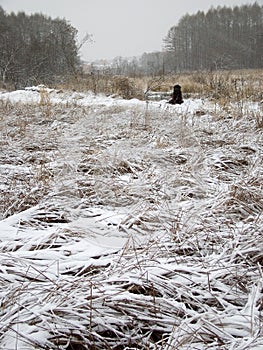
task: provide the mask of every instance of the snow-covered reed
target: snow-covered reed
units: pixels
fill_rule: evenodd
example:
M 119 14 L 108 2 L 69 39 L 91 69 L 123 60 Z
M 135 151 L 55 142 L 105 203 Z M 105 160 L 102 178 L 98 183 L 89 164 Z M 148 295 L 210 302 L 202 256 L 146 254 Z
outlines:
M 186 100 L 182 106 L 169 106 L 163 101 L 146 103 L 136 100 L 115 99 L 87 94 L 49 91 L 43 101 L 43 92 L 32 90 L 1 94 L 1 152 L 0 175 L 1 179 L 0 264 L 0 347 L 7 350 L 24 349 L 65 349 L 70 350 L 95 349 L 199 349 L 228 350 L 263 349 L 262 321 L 263 297 L 262 275 L 263 253 L 263 212 L 262 128 L 258 122 L 262 115 L 262 107 L 256 103 L 244 103 L 241 110 L 237 103 L 226 108 L 206 100 Z

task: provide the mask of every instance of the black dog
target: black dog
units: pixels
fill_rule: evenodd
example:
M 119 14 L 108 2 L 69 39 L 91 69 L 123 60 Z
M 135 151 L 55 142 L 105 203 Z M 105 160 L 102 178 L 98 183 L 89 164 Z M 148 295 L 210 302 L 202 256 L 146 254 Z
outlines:
M 173 91 L 172 96 L 171 94 L 171 99 L 167 102 L 170 104 L 182 104 L 184 102 L 182 98 L 181 86 L 179 85 L 175 85 Z

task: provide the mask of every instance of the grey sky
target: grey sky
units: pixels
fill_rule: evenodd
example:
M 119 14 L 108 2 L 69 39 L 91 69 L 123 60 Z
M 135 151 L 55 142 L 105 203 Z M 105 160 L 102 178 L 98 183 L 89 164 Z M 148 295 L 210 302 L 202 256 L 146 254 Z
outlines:
M 0 0 L 0 4 L 6 12 L 13 12 L 23 11 L 28 14 L 38 12 L 40 12 L 53 18 L 59 17 L 67 19 L 78 31 L 79 41 L 87 33 L 93 34 L 95 42 L 87 44 L 82 49 L 82 58 L 86 60 L 107 59 L 119 56 L 128 57 L 140 55 L 146 52 L 160 51 L 162 48 L 163 39 L 166 35 L 172 26 L 177 24 L 178 20 L 186 13 L 192 14 L 200 10 L 206 11 L 212 6 L 232 6 L 246 4 L 252 4 L 256 0 L 154 0 L 46 0 L 42 1 L 32 0 Z M 257 0 L 258 4 L 263 5 L 263 0 Z

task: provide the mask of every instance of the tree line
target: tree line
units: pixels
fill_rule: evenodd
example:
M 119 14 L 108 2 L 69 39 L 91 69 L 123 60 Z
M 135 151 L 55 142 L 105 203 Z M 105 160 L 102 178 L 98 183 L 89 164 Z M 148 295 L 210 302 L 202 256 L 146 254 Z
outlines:
M 117 74 L 136 75 L 136 74 L 157 75 L 182 72 L 204 70 L 233 69 L 263 68 L 263 6 L 259 6 L 257 2 L 256 4 L 231 7 L 222 7 L 212 8 L 207 12 L 200 11 L 193 15 L 187 14 L 180 19 L 177 25 L 171 27 L 163 41 L 163 51 L 158 52 L 144 53 L 141 57 L 128 60 L 121 58 L 114 60 L 113 65 Z
M 57 77 L 77 74 L 80 65 L 80 61 L 78 55 L 78 48 L 76 38 L 77 30 L 73 27 L 64 19 L 52 19 L 41 14 L 35 14 L 28 16 L 23 12 L 7 14 L 0 6 L 0 73 L 2 85 L 11 84 L 16 88 L 41 82 L 47 84 L 55 81 Z
M 178 24 L 170 29 L 164 40 L 164 50 L 166 54 L 166 64 L 168 69 L 177 71 L 190 70 L 217 69 L 227 69 L 260 68 L 263 64 L 263 7 L 256 3 L 233 8 L 227 7 L 222 7 L 212 8 L 206 13 L 200 11 L 194 15 L 186 15 L 181 18 Z
M 163 41 L 163 51 L 146 53 L 139 57 L 135 57 L 131 59 L 116 57 L 110 66 L 105 67 L 104 72 L 108 75 L 127 75 L 131 76 L 148 75 L 162 75 L 187 71 L 227 69 L 262 68 L 263 64 L 263 7 L 256 2 L 254 4 L 232 7 L 222 7 L 212 8 L 207 12 L 200 11 L 193 15 L 187 14 L 180 19 L 177 25 L 171 27 Z M 15 88 L 41 83 L 50 84 L 69 76 L 77 76 L 82 71 L 77 40 L 77 30 L 64 19 L 53 19 L 41 14 L 27 15 L 23 12 L 7 14 L 0 6 L 0 78 L 3 86 L 10 83 Z M 89 41 L 88 37 L 84 40 Z

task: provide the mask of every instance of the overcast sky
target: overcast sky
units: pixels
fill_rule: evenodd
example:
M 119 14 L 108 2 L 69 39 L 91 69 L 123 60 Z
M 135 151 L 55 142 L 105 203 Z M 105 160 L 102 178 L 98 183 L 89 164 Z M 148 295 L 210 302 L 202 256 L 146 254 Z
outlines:
M 92 34 L 94 38 L 94 42 L 85 45 L 81 51 L 81 55 L 84 60 L 91 61 L 97 59 L 110 59 L 117 56 L 130 57 L 141 55 L 145 52 L 161 51 L 164 38 L 172 26 L 177 24 L 179 19 L 187 13 L 194 14 L 199 10 L 206 11 L 211 7 L 224 6 L 224 5 L 231 6 L 254 3 L 256 0 L 139 0 L 46 0 L 42 1 L 34 0 L 0 0 L 0 4 L 7 13 L 14 12 L 23 11 L 28 14 L 35 13 L 42 13 L 53 18 L 59 17 L 67 19 L 78 31 L 78 37 L 80 41 L 86 33 Z M 257 0 L 258 4 L 263 5 L 263 0 Z

